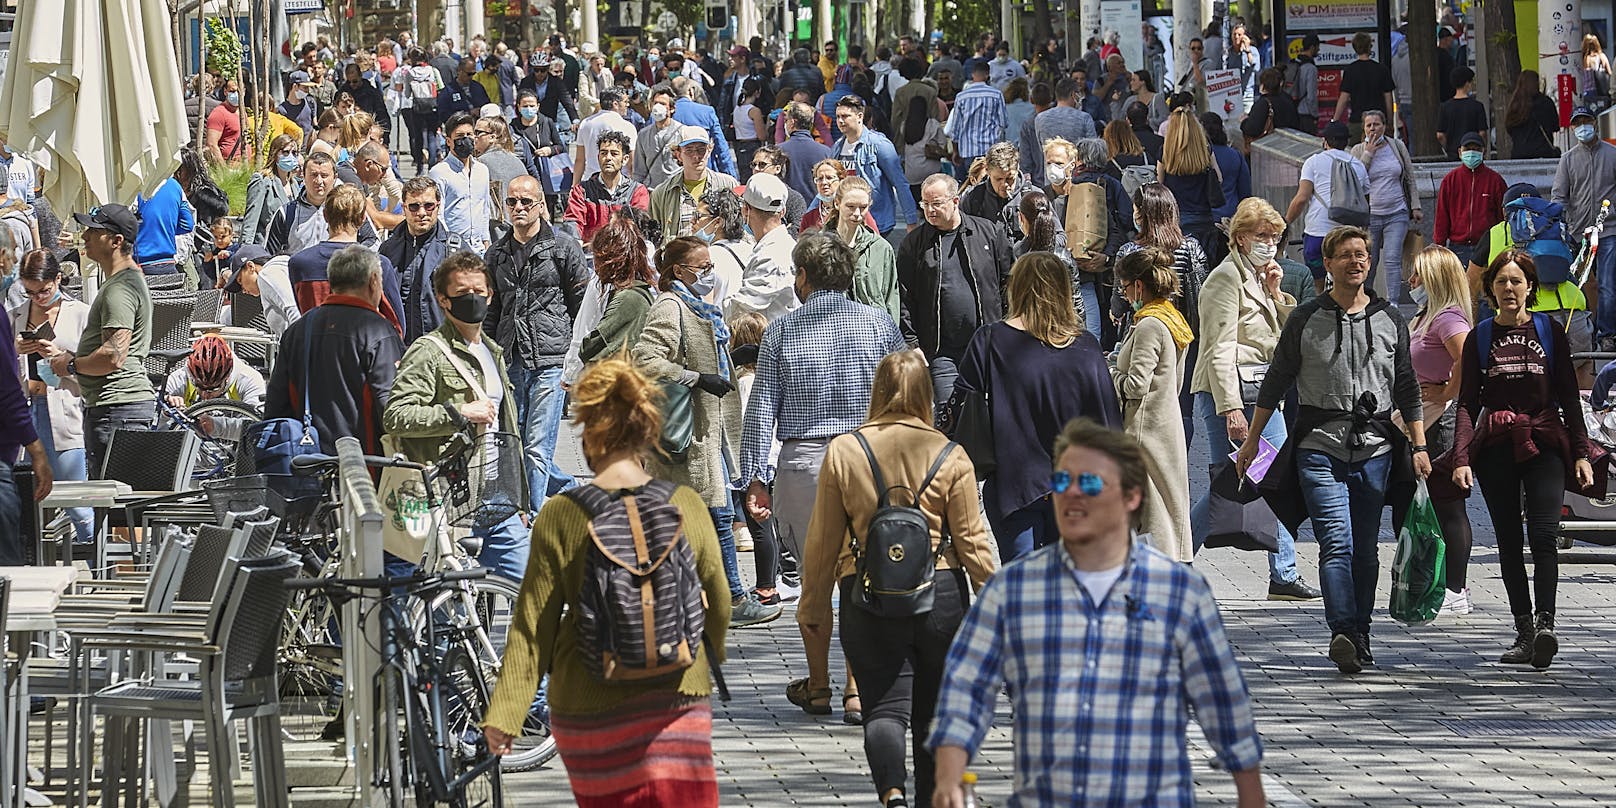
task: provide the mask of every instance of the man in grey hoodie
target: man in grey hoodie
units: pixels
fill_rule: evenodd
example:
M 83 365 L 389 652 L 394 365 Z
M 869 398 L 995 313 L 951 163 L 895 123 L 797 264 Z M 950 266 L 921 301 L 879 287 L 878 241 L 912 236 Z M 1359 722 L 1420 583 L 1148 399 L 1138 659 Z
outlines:
M 1323 246 L 1325 265 L 1333 284 L 1331 291 L 1297 307 L 1287 320 L 1259 392 L 1248 438 L 1238 452 L 1238 467 L 1243 474 L 1257 457 L 1262 430 L 1293 383 L 1301 403 L 1294 439 L 1286 443 L 1258 487 L 1293 534 L 1304 517 L 1310 516 L 1319 547 L 1320 573 L 1327 622 L 1332 635 L 1328 655 L 1343 673 L 1356 673 L 1374 663 L 1368 639 L 1379 568 L 1378 533 L 1390 486 L 1430 475 L 1430 460 L 1426 446 L 1419 386 L 1410 361 L 1408 326 L 1394 306 L 1368 291 L 1370 237 L 1362 228 L 1342 226 L 1329 231 Z M 1393 410 L 1400 412 L 1408 428 L 1407 436 L 1391 421 Z

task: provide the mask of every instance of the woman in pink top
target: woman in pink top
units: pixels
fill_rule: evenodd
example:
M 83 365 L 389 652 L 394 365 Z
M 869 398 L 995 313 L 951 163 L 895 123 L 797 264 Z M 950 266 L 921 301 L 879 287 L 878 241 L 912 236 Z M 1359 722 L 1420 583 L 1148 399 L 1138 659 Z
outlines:
M 1430 457 L 1440 457 L 1453 446 L 1457 408 L 1453 404 L 1460 388 L 1460 363 L 1464 342 L 1472 327 L 1471 303 L 1465 272 L 1456 255 L 1444 246 L 1430 245 L 1416 256 L 1407 279 L 1411 294 L 1420 308 L 1410 328 L 1410 356 L 1415 373 L 1420 383 Z M 1465 577 L 1473 539 L 1463 499 L 1432 499 L 1432 504 L 1442 527 L 1446 548 L 1446 574 L 1448 590 L 1442 608 L 1443 613 L 1468 614 L 1473 610 Z M 1393 512 L 1399 527 L 1406 510 L 1398 507 Z

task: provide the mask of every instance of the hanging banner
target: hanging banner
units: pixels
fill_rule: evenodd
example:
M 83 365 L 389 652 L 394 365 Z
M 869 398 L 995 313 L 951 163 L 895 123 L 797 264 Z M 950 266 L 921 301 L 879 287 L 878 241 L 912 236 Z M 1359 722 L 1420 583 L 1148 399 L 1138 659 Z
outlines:
M 1299 31 L 1353 31 L 1358 30 L 1377 31 L 1379 26 L 1374 0 L 1309 0 L 1305 2 L 1289 2 L 1285 4 L 1287 33 Z
M 1319 35 L 1320 47 L 1314 62 L 1321 70 L 1330 67 L 1342 67 L 1356 60 L 1356 53 L 1352 47 L 1353 33 Z M 1287 35 L 1287 51 L 1289 58 L 1294 59 L 1299 55 L 1302 49 L 1302 37 Z M 1375 37 L 1370 57 L 1378 61 L 1380 57 L 1378 52 L 1379 44 L 1378 37 Z
M 285 13 L 288 15 L 317 12 L 323 11 L 325 6 L 325 0 L 283 0 Z
M 1582 23 L 1576 4 L 1567 2 L 1545 2 L 1538 5 L 1538 72 L 1551 96 L 1555 97 L 1562 128 L 1569 125 L 1571 107 L 1584 103 L 1578 92 L 1587 92 L 1588 88 L 1577 87 L 1580 76 Z M 1569 103 L 1567 97 L 1567 88 L 1571 88 Z

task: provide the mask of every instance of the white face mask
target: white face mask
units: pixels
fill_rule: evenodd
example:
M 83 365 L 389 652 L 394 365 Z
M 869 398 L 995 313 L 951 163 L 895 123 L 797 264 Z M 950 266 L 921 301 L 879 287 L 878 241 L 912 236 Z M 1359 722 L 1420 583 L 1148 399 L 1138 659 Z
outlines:
M 1258 241 L 1253 243 L 1246 256 L 1254 266 L 1264 266 L 1273 261 L 1277 255 L 1277 245 L 1266 242 Z
M 669 111 L 667 105 L 658 103 L 652 106 L 651 115 L 653 120 L 659 122 L 664 120 L 668 117 Z
M 1059 164 L 1051 164 L 1046 167 L 1046 178 L 1051 185 L 1056 185 L 1063 184 L 1067 179 L 1066 167 Z
M 1427 306 L 1429 298 L 1428 290 L 1422 285 L 1417 287 L 1411 287 L 1409 291 L 1411 297 L 1418 306 L 1423 309 Z

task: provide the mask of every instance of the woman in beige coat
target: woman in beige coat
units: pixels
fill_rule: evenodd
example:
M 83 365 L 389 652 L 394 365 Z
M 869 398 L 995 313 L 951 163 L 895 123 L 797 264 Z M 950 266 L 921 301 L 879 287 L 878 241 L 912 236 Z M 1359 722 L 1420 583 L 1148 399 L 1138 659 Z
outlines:
M 741 402 L 735 388 L 728 352 L 729 330 L 718 307 L 704 300 L 717 282 L 707 243 L 694 237 L 679 237 L 668 242 L 656 253 L 660 293 L 650 306 L 638 340 L 632 349 L 633 357 L 649 377 L 665 386 L 680 385 L 690 388 L 693 437 L 684 460 L 678 460 L 654 451 L 646 466 L 652 476 L 696 489 L 707 503 L 718 534 L 732 599 L 732 628 L 771 622 L 781 614 L 782 606 L 763 607 L 741 584 L 735 547 L 729 482 L 739 465 L 737 457 L 741 430 Z
M 1294 297 L 1279 288 L 1284 273 L 1275 259 L 1286 222 L 1267 201 L 1254 197 L 1242 200 L 1229 224 L 1230 253 L 1207 277 L 1198 299 L 1200 354 L 1193 373 L 1191 388 L 1196 395 L 1196 415 L 1203 419 L 1210 457 L 1215 469 L 1246 439 L 1257 388 L 1273 355 L 1283 325 L 1297 303 Z M 1302 581 L 1297 570 L 1293 536 L 1280 524 L 1276 552 L 1269 554 L 1270 570 L 1269 600 L 1306 600 L 1320 597 L 1319 591 Z M 1285 418 L 1269 418 L 1262 436 L 1278 449 L 1287 439 Z M 1192 510 L 1191 522 L 1195 527 L 1195 544 L 1198 548 L 1206 534 L 1205 499 Z
M 1187 562 L 1193 560 L 1189 513 L 1187 451 L 1178 391 L 1182 388 L 1185 356 L 1194 336 L 1190 326 L 1170 300 L 1178 294 L 1179 280 L 1172 254 L 1151 246 L 1122 258 L 1115 271 L 1118 289 L 1135 309 L 1134 325 L 1120 347 L 1113 373 L 1123 411 L 1124 430 L 1138 440 L 1151 458 L 1150 485 L 1142 507 L 1140 530 L 1149 534 L 1151 545 L 1177 560 Z

